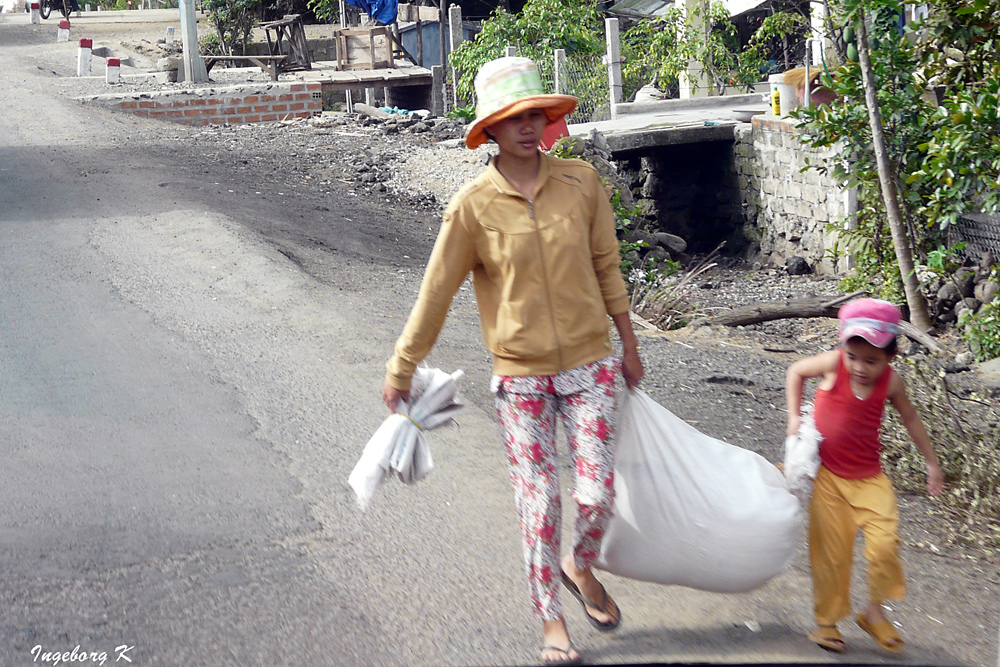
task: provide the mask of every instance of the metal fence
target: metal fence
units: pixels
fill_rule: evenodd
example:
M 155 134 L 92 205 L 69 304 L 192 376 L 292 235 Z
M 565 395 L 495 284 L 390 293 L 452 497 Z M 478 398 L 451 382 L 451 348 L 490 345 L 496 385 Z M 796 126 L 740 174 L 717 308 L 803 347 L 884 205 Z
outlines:
M 607 69 L 602 63 L 601 55 L 581 54 L 571 54 L 563 57 L 557 51 L 550 60 L 547 67 L 539 68 L 546 88 L 555 92 L 575 96 L 579 101 L 576 110 L 566 118 L 567 122 L 573 124 L 610 119 L 610 99 Z M 558 88 L 555 75 L 557 65 L 559 69 Z

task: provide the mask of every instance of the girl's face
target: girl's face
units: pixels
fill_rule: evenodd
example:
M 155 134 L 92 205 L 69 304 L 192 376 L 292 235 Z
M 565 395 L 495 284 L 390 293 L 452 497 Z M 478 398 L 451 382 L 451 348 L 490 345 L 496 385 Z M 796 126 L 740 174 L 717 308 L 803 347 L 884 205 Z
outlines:
M 872 386 L 885 370 L 891 360 L 891 355 L 883 349 L 876 347 L 859 337 L 848 339 L 842 346 L 844 353 L 844 364 L 853 381 L 862 386 Z
M 519 158 L 530 158 L 536 153 L 548 122 L 545 112 L 540 109 L 530 109 L 520 114 L 506 118 L 491 125 L 487 129 L 488 133 L 497 143 L 502 153 L 507 153 Z

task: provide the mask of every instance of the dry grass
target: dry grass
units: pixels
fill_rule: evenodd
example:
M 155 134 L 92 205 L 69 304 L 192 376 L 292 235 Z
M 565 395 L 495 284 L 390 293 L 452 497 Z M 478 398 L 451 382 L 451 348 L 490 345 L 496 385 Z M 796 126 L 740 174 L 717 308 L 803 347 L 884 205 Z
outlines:
M 1000 418 L 994 398 L 973 393 L 962 395 L 949 386 L 940 361 L 935 357 L 917 356 L 895 365 L 904 378 L 912 401 L 920 414 L 929 433 L 946 476 L 946 487 L 940 501 L 955 517 L 949 539 L 985 547 L 1000 547 Z M 885 461 L 894 483 L 901 491 L 924 492 L 926 479 L 924 460 L 914 446 L 895 412 L 887 409 L 884 429 Z

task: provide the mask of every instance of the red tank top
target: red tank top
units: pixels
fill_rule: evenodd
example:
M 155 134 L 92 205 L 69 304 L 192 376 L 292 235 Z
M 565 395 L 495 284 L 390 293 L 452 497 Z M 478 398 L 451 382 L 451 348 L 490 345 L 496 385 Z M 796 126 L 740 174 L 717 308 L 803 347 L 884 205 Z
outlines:
M 871 477 L 881 472 L 880 452 L 881 446 L 879 435 L 889 382 L 894 371 L 889 366 L 877 380 L 870 396 L 863 400 L 857 398 L 851 388 L 850 377 L 843 361 L 843 350 L 839 356 L 836 380 L 830 390 L 817 389 L 814 401 L 814 418 L 816 426 L 822 436 L 819 452 L 821 463 L 833 473 L 845 479 L 861 479 Z

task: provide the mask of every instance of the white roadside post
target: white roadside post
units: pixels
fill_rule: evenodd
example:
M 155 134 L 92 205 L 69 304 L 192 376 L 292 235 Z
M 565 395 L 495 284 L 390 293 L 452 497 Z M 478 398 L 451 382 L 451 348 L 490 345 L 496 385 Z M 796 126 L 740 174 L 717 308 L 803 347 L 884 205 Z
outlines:
M 70 34 L 70 22 L 65 19 L 61 19 L 58 25 L 57 42 L 68 42 Z
M 41 19 L 40 16 L 40 4 L 37 2 L 32 2 L 30 5 L 30 24 L 40 24 Z
M 166 46 L 173 46 L 174 42 L 174 38 L 175 30 L 174 26 L 167 26 L 166 31 L 165 42 Z
M 120 83 L 120 58 L 108 58 L 106 61 L 106 83 L 114 85 Z
M 81 38 L 79 41 L 77 75 L 79 77 L 91 76 L 92 72 L 92 54 L 93 40 L 89 38 Z
M 454 52 L 461 44 L 464 40 L 464 36 L 462 24 L 462 7 L 456 3 L 448 7 L 449 34 L 450 32 L 450 52 Z M 458 79 L 460 74 L 456 69 L 452 68 L 453 94 L 453 103 L 454 107 L 458 107 L 460 101 L 458 95 Z
M 714 95 L 712 84 L 708 77 L 702 64 L 695 59 L 691 59 L 686 70 L 681 72 L 678 78 L 679 88 L 679 98 L 684 99 L 689 99 L 697 97 L 706 97 Z M 687 25 L 691 30 L 699 32 L 701 38 L 707 38 L 710 28 L 710 23 L 704 18 L 709 10 L 709 2 L 705 0 L 683 0 L 678 4 L 687 21 Z
M 610 97 L 610 113 L 611 119 L 616 119 L 618 115 L 617 107 L 622 101 L 623 92 L 621 66 L 621 56 L 618 18 L 606 18 L 605 23 L 607 51 L 604 57 L 604 63 L 608 69 L 608 74 Z
M 179 0 L 180 10 L 182 41 L 182 62 L 183 66 L 178 72 L 178 81 L 183 71 L 184 81 L 199 82 L 205 82 L 209 80 L 206 66 L 198 51 L 197 25 L 195 11 L 195 0 Z

